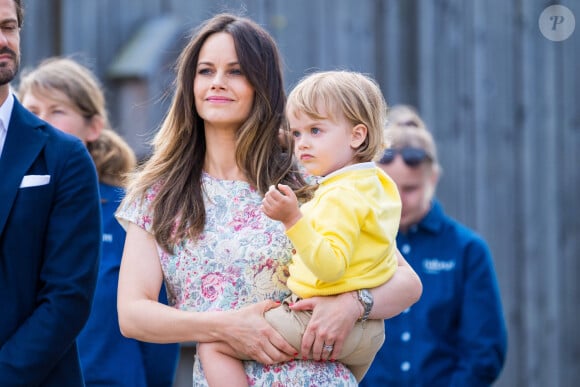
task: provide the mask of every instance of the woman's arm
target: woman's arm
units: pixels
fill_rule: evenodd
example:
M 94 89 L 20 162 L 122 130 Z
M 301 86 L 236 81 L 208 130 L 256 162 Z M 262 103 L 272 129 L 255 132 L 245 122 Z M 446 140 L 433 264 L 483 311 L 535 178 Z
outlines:
M 292 310 L 312 310 L 313 314 L 309 324 L 304 334 L 302 342 L 301 353 L 308 353 L 312 350 L 314 359 L 324 359 L 322 348 L 325 343 L 334 345 L 333 353 L 340 353 L 344 341 L 363 312 L 362 304 L 358 300 L 356 290 L 335 296 L 310 298 L 299 301 L 292 306 Z M 394 275 L 389 281 L 371 290 L 374 299 L 374 303 L 369 317 L 375 319 L 384 319 L 396 316 L 419 300 L 422 292 L 422 285 L 420 279 L 397 249 L 398 267 Z
M 422 284 L 417 274 L 397 249 L 396 252 L 398 260 L 398 266 L 394 276 L 387 282 L 371 290 L 374 300 L 374 304 L 369 317 L 373 319 L 387 319 L 396 316 L 419 300 L 422 293 Z
M 158 298 L 163 278 L 155 241 L 151 234 L 131 222 L 128 227 L 119 278 L 117 305 L 121 332 L 124 336 L 147 342 L 163 343 L 184 342 L 205 342 L 224 341 L 236 350 L 261 363 L 270 364 L 290 360 L 296 351 L 267 323 L 263 316 L 264 312 L 277 305 L 272 301 L 265 301 L 235 311 L 193 312 L 179 310 L 158 302 Z

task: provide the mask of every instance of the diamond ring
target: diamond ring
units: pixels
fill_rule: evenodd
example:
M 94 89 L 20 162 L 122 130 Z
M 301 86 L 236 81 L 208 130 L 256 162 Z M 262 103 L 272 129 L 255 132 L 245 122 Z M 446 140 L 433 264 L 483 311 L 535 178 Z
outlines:
M 323 347 L 323 351 L 324 350 L 328 352 L 332 352 L 333 351 L 333 347 L 335 346 L 331 345 L 324 345 Z

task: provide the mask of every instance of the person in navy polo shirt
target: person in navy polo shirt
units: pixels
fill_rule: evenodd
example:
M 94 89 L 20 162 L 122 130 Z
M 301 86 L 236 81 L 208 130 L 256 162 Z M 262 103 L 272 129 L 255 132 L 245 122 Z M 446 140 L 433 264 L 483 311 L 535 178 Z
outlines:
M 489 386 L 497 379 L 503 367 L 507 349 L 507 334 L 498 285 L 489 248 L 484 240 L 474 232 L 445 214 L 441 205 L 434 197 L 440 171 L 435 142 L 423 122 L 411 107 L 401 106 L 392 107 L 386 132 L 392 146 L 384 151 L 379 165 L 397 184 L 402 199 L 402 212 L 397 245 L 405 258 L 417 272 L 423 284 L 423 295 L 418 302 L 399 315 L 386 321 L 386 340 L 361 384 L 362 387 L 379 386 L 445 386 Z

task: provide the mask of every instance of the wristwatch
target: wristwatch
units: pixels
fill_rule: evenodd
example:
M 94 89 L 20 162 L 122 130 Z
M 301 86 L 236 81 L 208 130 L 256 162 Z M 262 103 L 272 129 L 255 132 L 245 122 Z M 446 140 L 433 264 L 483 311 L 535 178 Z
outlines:
M 366 321 L 368 318 L 370 313 L 373 306 L 374 301 L 373 297 L 371 293 L 368 289 L 361 289 L 357 291 L 358 299 L 360 301 L 363 306 L 364 310 L 362 315 L 359 320 L 360 321 Z

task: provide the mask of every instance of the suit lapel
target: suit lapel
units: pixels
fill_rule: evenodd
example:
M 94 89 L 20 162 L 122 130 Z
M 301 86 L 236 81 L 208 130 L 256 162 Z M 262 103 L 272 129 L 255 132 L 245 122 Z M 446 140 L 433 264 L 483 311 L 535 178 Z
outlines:
M 27 111 L 15 100 L 6 139 L 0 161 L 0 235 L 2 234 L 9 214 L 13 205 L 15 199 L 22 179 L 42 149 L 45 145 L 48 138 L 45 132 L 40 129 L 42 125 L 42 121 L 36 120 L 30 120 L 32 114 Z

